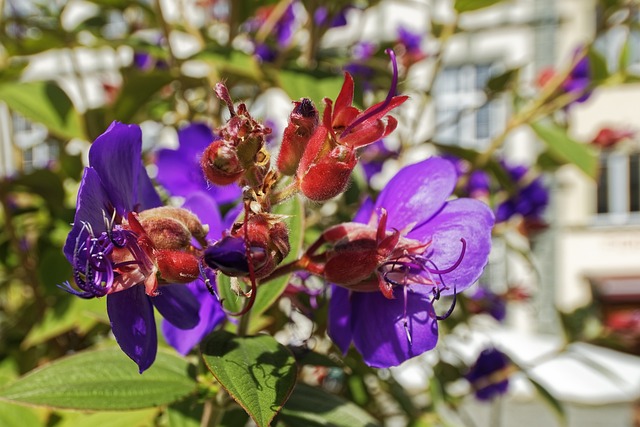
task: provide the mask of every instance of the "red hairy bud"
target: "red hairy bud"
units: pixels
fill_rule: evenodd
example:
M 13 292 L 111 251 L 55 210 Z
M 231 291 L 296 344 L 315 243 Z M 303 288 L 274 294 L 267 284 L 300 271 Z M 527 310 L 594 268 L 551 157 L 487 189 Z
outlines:
M 290 250 L 289 237 L 288 231 L 285 224 L 272 215 L 266 214 L 255 214 L 250 217 L 246 225 L 246 239 L 245 236 L 245 223 L 236 223 L 231 231 L 233 236 L 245 238 L 245 242 L 251 249 L 252 253 L 261 254 L 259 260 L 254 256 L 252 260 L 253 262 L 254 273 L 256 278 L 264 277 L 271 273 L 283 260 L 288 254 Z
M 155 252 L 156 259 L 156 263 L 161 281 L 168 283 L 188 283 L 198 279 L 200 272 L 199 259 L 191 253 L 168 250 L 159 250 Z
M 326 127 L 320 126 L 314 134 L 302 158 L 297 171 L 297 176 L 301 192 L 310 199 L 316 201 L 325 201 L 340 194 L 346 189 L 350 175 L 357 162 L 354 149 L 348 146 L 336 145 L 333 141 L 330 133 Z
M 288 175 L 294 175 L 309 140 L 318 126 L 318 112 L 312 101 L 306 98 L 301 98 L 300 101 L 294 102 L 295 106 L 290 116 L 288 125 L 285 129 L 279 155 L 277 161 L 278 170 L 283 174 Z
M 201 159 L 201 166 L 206 179 L 213 184 L 224 186 L 235 182 L 240 179 L 244 171 L 239 159 L 236 149 L 222 140 L 218 140 L 211 143 L 205 150 Z
M 206 244 L 206 236 L 208 232 L 208 226 L 203 226 L 195 215 L 189 211 L 185 209 L 174 207 L 164 206 L 143 211 L 138 214 L 137 219 L 156 249 L 166 249 L 173 250 L 186 249 L 190 247 L 192 237 L 199 241 L 204 247 Z

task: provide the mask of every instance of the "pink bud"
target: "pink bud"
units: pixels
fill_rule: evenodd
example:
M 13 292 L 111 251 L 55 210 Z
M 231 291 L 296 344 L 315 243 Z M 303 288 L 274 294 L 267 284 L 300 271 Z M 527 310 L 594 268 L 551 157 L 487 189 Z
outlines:
M 308 142 L 312 136 L 318 125 L 318 112 L 312 101 L 306 98 L 301 98 L 300 101 L 294 102 L 295 106 L 290 116 L 288 125 L 285 129 L 279 155 L 277 161 L 278 170 L 283 174 L 288 175 L 294 175 Z

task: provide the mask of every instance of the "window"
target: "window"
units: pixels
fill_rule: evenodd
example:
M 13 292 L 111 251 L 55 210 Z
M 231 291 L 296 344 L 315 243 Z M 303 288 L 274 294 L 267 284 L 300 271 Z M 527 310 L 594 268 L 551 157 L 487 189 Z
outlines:
M 487 102 L 484 89 L 487 82 L 495 72 L 495 67 L 489 64 L 465 64 L 467 65 L 445 67 L 440 73 L 436 81 L 434 91 L 434 98 L 436 109 L 436 128 L 434 139 L 438 143 L 457 145 L 469 148 L 481 149 L 485 147 L 491 137 L 503 128 L 505 120 L 505 108 L 503 100 L 497 99 Z
M 601 166 L 599 179 L 597 185 L 597 204 L 596 211 L 600 221 L 615 224 L 620 224 L 635 220 L 640 220 L 640 153 L 631 153 L 614 152 L 602 155 Z

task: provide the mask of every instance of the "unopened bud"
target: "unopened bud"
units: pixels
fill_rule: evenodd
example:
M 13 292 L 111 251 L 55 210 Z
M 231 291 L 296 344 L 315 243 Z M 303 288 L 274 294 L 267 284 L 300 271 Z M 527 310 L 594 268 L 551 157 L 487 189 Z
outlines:
M 199 261 L 196 256 L 190 253 L 170 250 L 159 250 L 155 252 L 156 262 L 160 275 L 159 279 L 166 283 L 188 283 L 200 278 L 200 273 Z
M 205 150 L 201 159 L 201 166 L 206 179 L 213 184 L 224 186 L 236 182 L 243 174 L 244 170 L 241 164 L 236 150 L 233 146 L 226 144 L 224 140 L 218 140 L 211 143 Z
M 137 219 L 156 249 L 163 249 L 174 250 L 185 249 L 190 246 L 192 237 L 202 244 L 206 246 L 206 236 L 208 232 L 208 226 L 202 225 L 197 217 L 191 212 L 182 208 L 164 206 L 143 211 L 138 214 Z
M 288 125 L 284 131 L 283 138 L 277 162 L 278 170 L 285 175 L 294 175 L 308 142 L 318 126 L 318 112 L 312 101 L 307 98 L 303 98 L 299 101 L 296 100 L 294 108 L 290 116 Z

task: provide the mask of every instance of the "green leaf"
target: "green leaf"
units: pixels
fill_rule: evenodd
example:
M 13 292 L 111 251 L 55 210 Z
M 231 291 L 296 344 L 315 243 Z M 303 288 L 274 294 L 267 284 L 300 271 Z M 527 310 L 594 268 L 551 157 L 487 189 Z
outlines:
M 81 116 L 75 109 L 71 101 L 64 91 L 54 82 L 37 81 L 37 82 L 10 83 L 0 85 L 0 101 L 6 102 L 10 109 L 19 113 L 33 122 L 41 123 L 47 127 L 50 133 L 62 139 L 81 138 L 86 140 L 81 122 Z
M 280 85 L 294 101 L 303 97 L 310 98 L 316 105 L 319 108 L 324 97 L 335 99 L 340 91 L 345 78 L 339 73 L 333 73 L 318 71 L 297 70 L 289 69 L 283 69 L 278 72 Z
M 459 13 L 473 11 L 488 7 L 498 3 L 503 0 L 455 0 L 455 10 Z
M 590 77 L 593 82 L 598 82 L 606 80 L 609 76 L 608 66 L 605 58 L 598 52 L 594 49 L 590 48 L 587 53 L 587 57 L 589 61 L 590 71 Z
M 510 90 L 516 83 L 519 76 L 520 68 L 513 68 L 507 70 L 499 75 L 490 78 L 486 85 L 487 90 L 490 95 L 508 90 Z
M 47 425 L 40 419 L 37 413 L 38 409 L 18 405 L 6 402 L 0 402 L 0 426 L 7 427 L 38 427 Z
M 217 289 L 220 297 L 223 302 L 223 305 L 225 309 L 232 313 L 236 313 L 241 311 L 247 299 L 246 297 L 236 294 L 233 289 L 240 281 L 236 278 L 231 278 L 219 272 L 218 271 L 216 278 Z M 244 286 L 241 282 L 240 286 Z M 234 282 L 232 286 L 232 281 Z
M 130 123 L 138 111 L 142 109 L 152 97 L 166 85 L 173 81 L 173 77 L 166 71 L 141 72 L 132 68 L 123 72 L 123 84 L 118 97 L 114 104 L 113 111 L 114 119 L 127 123 Z
M 577 142 L 569 137 L 564 129 L 551 122 L 539 121 L 530 125 L 538 137 L 549 147 L 549 154 L 564 163 L 573 163 L 585 173 L 592 178 L 596 179 L 598 172 L 598 161 L 597 150 L 585 144 Z
M 156 360 L 150 369 L 141 374 L 124 353 L 118 347 L 94 351 L 86 351 L 59 360 L 32 371 L 0 391 L 0 399 L 29 404 L 66 409 L 100 410 L 122 410 L 148 408 L 171 403 L 187 396 L 195 391 L 196 384 L 189 372 L 190 366 L 183 358 L 162 352 L 158 353 Z
M 122 412 L 102 412 L 89 414 L 75 413 L 65 413 L 62 421 L 54 426 L 56 427 L 98 426 L 103 427 L 141 427 L 154 425 L 154 421 L 158 414 L 157 408 Z
M 203 413 L 203 403 L 198 402 L 196 397 L 192 397 L 170 405 L 167 409 L 168 423 L 170 427 L 198 427 L 200 426 Z
M 21 344 L 21 348 L 27 348 L 44 342 L 50 339 L 58 336 L 71 330 L 76 330 L 82 335 L 86 334 L 106 313 L 105 300 L 96 298 L 87 300 L 68 295 L 68 298 L 61 300 L 54 306 L 46 310 L 43 320 L 34 326 Z M 64 263 L 68 265 L 65 258 Z
M 273 213 L 280 215 L 287 215 L 285 221 L 288 225 L 290 246 L 291 246 L 289 255 L 284 259 L 283 264 L 296 260 L 300 254 L 304 232 L 304 211 L 302 201 L 300 197 L 295 196 L 274 208 Z M 280 296 L 289 282 L 290 273 L 272 281 L 259 285 L 256 295 L 256 299 L 253 307 L 251 311 L 251 315 L 256 317 L 270 307 Z
M 246 411 L 259 427 L 268 426 L 287 400 L 296 382 L 297 370 L 294 357 L 283 345 L 278 343 L 273 337 L 266 335 L 247 337 L 239 337 L 225 331 L 218 331 L 211 334 L 201 343 L 200 347 L 205 364 L 224 388 Z
M 562 405 L 546 388 L 536 381 L 529 376 L 527 376 L 536 389 L 539 395 L 543 400 L 543 401 L 549 405 L 555 414 L 562 425 L 567 425 L 567 420 L 566 413 Z
M 339 427 L 373 427 L 382 425 L 378 421 L 360 407 L 353 403 L 314 387 L 300 383 L 296 387 L 289 400 L 278 417 L 290 427 L 322 427 L 326 426 Z

